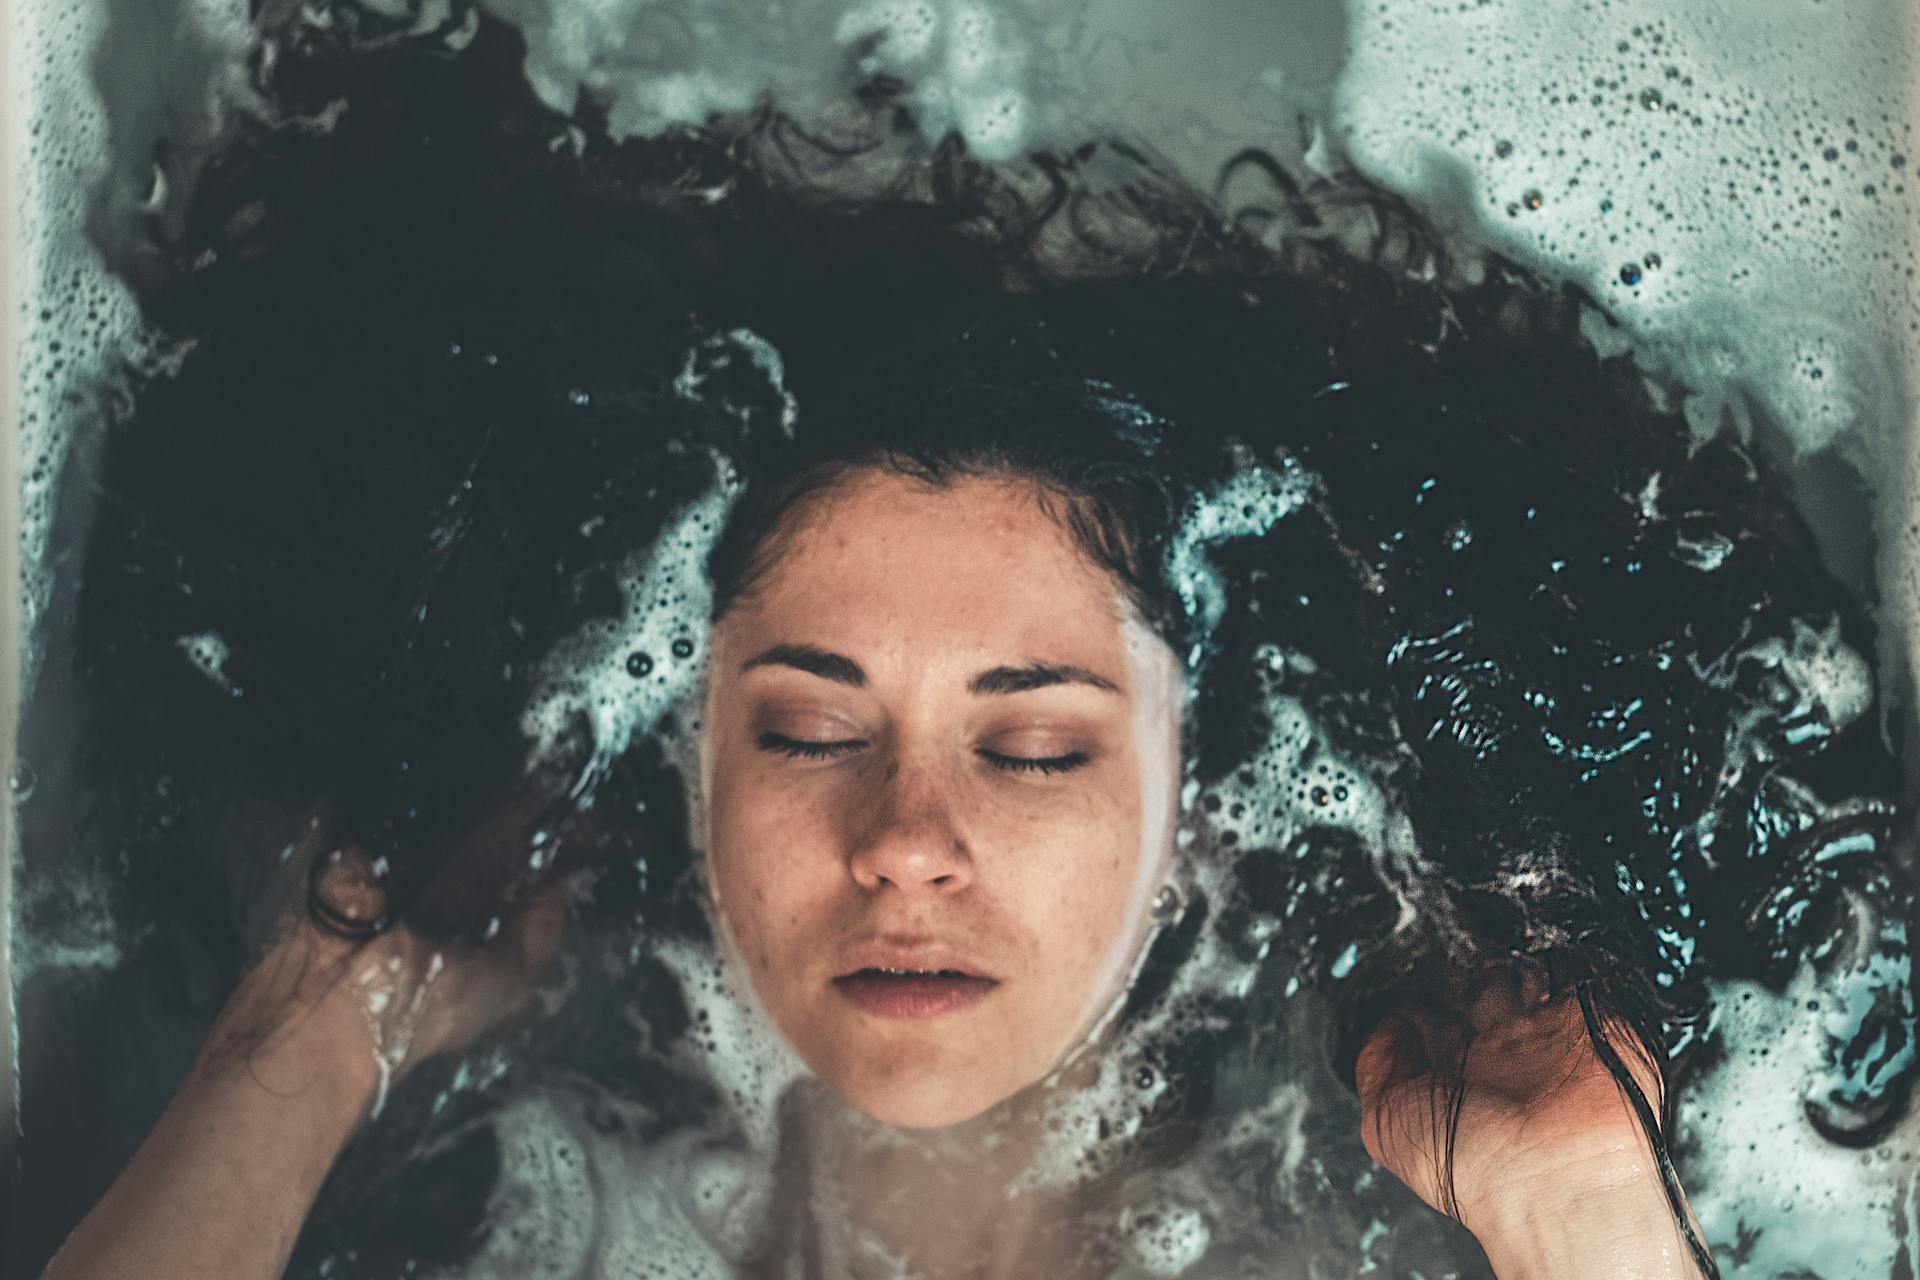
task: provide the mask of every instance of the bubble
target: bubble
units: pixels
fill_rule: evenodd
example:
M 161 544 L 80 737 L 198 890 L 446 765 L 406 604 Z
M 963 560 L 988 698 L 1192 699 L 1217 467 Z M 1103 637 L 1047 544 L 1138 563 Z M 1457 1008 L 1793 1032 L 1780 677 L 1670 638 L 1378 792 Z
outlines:
M 1599 348 L 1625 353 L 1667 392 L 1701 439 L 1773 423 L 1785 434 L 1790 468 L 1821 455 L 1856 470 L 1872 504 L 1859 535 L 1878 544 L 1871 568 L 1884 591 L 1881 657 L 1887 679 L 1907 683 L 1914 660 L 1910 620 L 1920 618 L 1920 584 L 1899 544 L 1916 488 L 1905 433 L 1882 430 L 1882 423 L 1911 420 L 1902 339 L 1920 331 L 1920 302 L 1907 269 L 1920 243 L 1913 196 L 1877 174 L 1849 176 L 1849 165 L 1886 162 L 1900 175 L 1913 154 L 1905 107 L 1919 78 L 1913 42 L 1889 37 L 1899 0 L 1872 0 L 1861 6 L 1766 4 L 1714 10 L 1617 0 L 1565 24 L 1543 24 L 1521 0 L 1477 0 L 1466 7 L 1373 5 L 1349 2 L 1348 60 L 1335 86 L 1334 126 L 1356 169 L 1434 214 L 1470 219 L 1488 247 L 1606 303 L 1607 320 L 1585 326 Z M 1551 196 L 1551 229 L 1500 216 L 1512 201 L 1481 138 L 1510 139 L 1528 151 L 1532 183 Z M 1791 355 L 1807 325 L 1842 336 L 1819 384 L 1800 373 Z M 1649 262 L 1622 274 L 1622 264 L 1655 233 L 1674 261 L 1651 286 Z M 1614 22 L 1630 14 L 1644 31 L 1619 53 Z M 1593 204 L 1559 197 L 1574 179 L 1605 198 Z M 1654 30 L 1663 34 L 1656 57 L 1648 57 Z
M 1186 511 L 1169 556 L 1170 575 L 1189 615 L 1196 619 L 1203 633 L 1212 631 L 1225 607 L 1225 587 L 1206 559 L 1207 546 L 1231 539 L 1261 537 L 1278 522 L 1303 506 L 1320 481 L 1290 456 L 1281 456 L 1272 468 L 1249 457 L 1242 457 L 1230 478 L 1213 492 L 1195 496 Z
M 216 633 L 204 632 L 180 637 L 175 644 L 199 673 L 230 696 L 240 696 L 243 691 L 227 674 L 231 655 L 226 641 Z
M 117 29 L 99 9 L 33 0 L 21 7 L 10 33 L 10 70 L 0 114 L 22 126 L 7 193 L 14 214 L 12 258 L 19 319 L 37 318 L 15 329 L 17 412 L 11 446 L 15 452 L 20 615 L 19 691 L 30 696 L 46 653 L 36 640 L 56 582 L 45 555 L 55 514 L 56 485 L 75 434 L 104 426 L 101 388 L 112 381 L 106 371 L 159 362 L 165 355 L 141 330 L 133 299 L 88 232 L 138 215 L 127 199 L 144 199 L 152 169 L 141 158 L 138 194 L 116 171 L 101 80 L 91 74 L 96 59 L 111 54 Z M 245 15 L 214 9 L 182 22 L 182 33 L 217 63 L 228 56 L 237 61 L 249 35 Z M 177 128 L 189 132 L 206 126 L 213 96 L 194 102 L 191 91 L 145 105 L 178 111 Z M 136 99 L 165 90 L 110 83 L 108 87 Z M 98 207 L 77 208 L 79 193 L 98 192 Z
M 624 602 L 623 621 L 610 626 L 588 625 L 554 645 L 544 660 L 520 725 L 541 757 L 548 758 L 571 727 L 584 720 L 592 733 L 593 755 L 588 767 L 597 773 L 624 751 L 636 734 L 648 732 L 698 685 L 700 663 L 676 662 L 666 676 L 635 686 L 637 658 L 653 669 L 650 655 L 663 649 L 688 659 L 698 650 L 688 636 L 705 633 L 711 602 L 711 583 L 706 573 L 707 560 L 738 488 L 738 480 L 724 463 L 716 463 L 717 477 L 707 493 L 685 506 L 652 545 L 631 557 L 618 574 Z
M 1212 1240 L 1212 1232 L 1204 1215 L 1198 1210 L 1187 1206 L 1157 1205 L 1127 1212 L 1123 1227 L 1130 1244 L 1136 1266 L 1152 1277 L 1175 1277 L 1183 1275 L 1199 1263 Z
M 1721 1046 L 1752 1046 L 1748 1051 L 1728 1054 L 1708 1088 L 1682 1092 L 1677 1131 L 1690 1152 L 1687 1192 L 1702 1222 L 1727 1232 L 1737 1222 L 1766 1222 L 1765 1228 L 1750 1233 L 1742 1269 L 1758 1275 L 1824 1274 L 1869 1279 L 1885 1272 L 1873 1255 L 1883 1247 L 1893 1256 L 1884 1225 L 1905 1198 L 1900 1181 L 1876 1172 L 1873 1153 L 1826 1142 L 1815 1130 L 1805 1098 L 1809 1082 L 1825 1075 L 1836 1040 L 1829 1015 L 1806 1017 L 1807 1005 L 1836 1003 L 1819 999 L 1825 988 L 1811 964 L 1803 964 L 1780 993 L 1746 982 L 1712 983 L 1716 1016 L 1713 1037 Z M 1755 1162 L 1755 1150 L 1767 1152 L 1771 1158 Z
M 636 678 L 643 678 L 652 672 L 654 664 L 652 658 L 646 653 L 636 651 L 628 656 L 626 663 L 626 668 L 629 674 Z
M 773 345 L 749 329 L 739 328 L 710 336 L 690 350 L 674 384 L 676 393 L 687 399 L 697 401 L 735 416 L 748 432 L 755 428 L 756 404 L 737 402 L 726 390 L 710 391 L 708 386 L 716 374 L 733 370 L 741 362 L 753 370 L 765 390 L 780 403 L 778 430 L 787 437 L 793 435 L 798 416 L 798 403 L 786 386 L 784 359 Z
M 1638 263 L 1630 262 L 1620 266 L 1618 274 L 1619 278 L 1623 284 L 1630 286 L 1638 285 L 1643 277 L 1642 268 Z
M 673 1163 L 637 1165 L 606 1142 L 590 1150 L 589 1125 L 555 1104 L 543 1114 L 508 1115 L 500 1129 L 502 1175 L 489 1206 L 489 1221 L 502 1222 L 513 1204 L 530 1204 L 534 1226 L 494 1232 L 482 1249 L 489 1261 L 473 1273 L 540 1277 L 563 1274 L 702 1275 L 698 1242 L 685 1245 L 665 1228 L 636 1232 L 651 1250 L 613 1264 L 572 1252 L 581 1239 L 620 1239 L 622 1234 L 606 1215 L 643 1212 L 626 1203 L 646 1199 L 646 1186 L 683 1184 L 703 1204 L 735 1199 L 736 1171 L 688 1163 L 697 1176 L 676 1177 Z M 715 102 L 737 101 L 741 84 L 778 83 L 782 106 L 805 102 L 805 83 L 820 72 L 808 64 L 807 40 L 819 37 L 785 24 L 777 7 L 755 15 L 765 28 L 744 24 L 737 64 L 670 66 L 640 44 L 647 4 L 616 2 L 598 6 L 516 6 L 532 32 L 527 53 L 529 75 L 571 111 L 583 85 L 595 86 L 597 99 L 612 102 L 616 130 L 644 130 L 649 120 L 694 120 Z M 846 46 L 844 59 L 822 61 L 821 66 L 861 57 L 872 61 L 866 72 L 901 66 L 913 71 L 909 95 L 934 127 L 946 119 L 987 148 L 1010 148 L 1042 126 L 1019 84 L 993 84 L 996 68 L 1011 68 L 1018 79 L 1021 47 L 1010 8 L 983 22 L 968 6 L 897 1 L 864 6 L 833 40 Z M 584 706 L 611 708 L 595 725 L 596 740 L 609 747 L 644 729 L 667 701 L 608 677 L 623 669 L 633 679 L 653 673 L 652 657 L 627 645 L 643 637 L 655 653 L 664 642 L 677 659 L 692 658 L 696 642 L 677 636 L 674 627 L 703 627 L 702 603 L 685 562 L 694 554 L 675 544 L 653 559 L 628 567 L 628 618 L 595 644 L 583 638 L 548 675 L 535 725 L 546 725 Z M 1296 785 L 1305 774 L 1305 742 L 1318 742 L 1317 729 L 1305 715 L 1289 720 L 1282 709 L 1288 739 L 1269 741 L 1262 760 L 1278 773 L 1241 784 L 1240 799 L 1219 809 L 1228 839 L 1237 839 L 1261 820 L 1277 825 L 1300 818 L 1309 803 L 1374 834 L 1389 807 L 1372 782 Z M 1155 1274 L 1176 1274 L 1203 1253 L 1208 1238 L 1204 1215 L 1155 1201 L 1130 1223 L 1142 1241 L 1141 1266 Z M 1669 194 L 1652 189 L 1622 195 L 1627 208 L 1620 231 L 1627 244 L 1608 251 L 1579 278 L 1589 285 L 1606 279 L 1608 265 L 1652 228 L 1650 203 Z M 1264 509 L 1242 504 L 1238 527 L 1194 538 L 1201 551 L 1190 562 L 1195 610 L 1204 615 L 1211 600 L 1204 547 L 1225 537 L 1257 536 L 1273 523 L 1248 518 Z M 1099 1105 L 1076 1114 L 1125 1123 L 1138 1110 L 1103 1097 Z M 735 335 L 727 335 L 701 357 L 758 360 Z M 756 43 L 795 64 L 762 76 L 753 66 Z M 1546 122 L 1532 121 L 1526 137 L 1530 157 L 1550 155 Z M 1205 979 L 1230 993 L 1249 971 L 1222 964 Z M 735 1079 L 773 1072 L 747 1052 L 727 1067 Z M 1700 264 L 1725 259 L 1723 255 L 1675 250 L 1696 274 Z M 1150 1068 L 1140 1067 L 1131 1081 L 1138 1091 L 1157 1085 Z M 1808 698 L 1808 704 L 1847 710 L 1847 696 Z M 1285 1125 L 1262 1125 L 1263 1141 L 1287 1141 Z M 698 1051 L 727 1058 L 731 1052 L 721 1038 Z M 401 0 L 367 0 L 376 8 L 396 13 L 405 7 Z M 1512 157 L 1515 143 L 1502 137 L 1493 150 L 1500 159 Z M 1531 189 L 1521 199 L 1527 209 L 1541 209 L 1545 198 Z M 1558 199 L 1550 220 L 1567 216 L 1575 201 Z M 726 7 L 697 5 L 690 8 L 709 17 L 727 15 Z M 1702 559 L 1722 560 L 1732 547 L 1723 540 Z M 1548 185 L 1566 176 L 1544 167 L 1536 177 Z M 584 1188 L 571 1172 L 585 1166 L 594 1168 Z M 679 592 L 655 599 L 651 590 L 663 582 Z M 620 1197 L 601 1197 L 595 1186 L 621 1187 Z M 697 398 L 710 390 L 696 379 L 687 393 Z M 1617 116 L 1621 84 L 1608 89 Z M 1648 271 L 1659 269 L 1658 254 L 1643 259 Z M 760 1084 L 740 1086 L 740 1096 L 755 1094 Z M 1679 67 L 1667 66 L 1667 79 L 1679 80 Z M 691 977 L 689 989 L 704 990 L 701 977 Z M 1824 377 L 1822 366 L 1812 366 L 1810 380 Z M 1484 82 L 1475 101 L 1489 99 Z M 1601 212 L 1612 212 L 1613 200 L 1605 200 Z M 645 670 L 635 672 L 636 659 L 645 660 Z M 1793 652 L 1790 644 L 1783 649 L 1781 663 Z M 1675 282 L 1663 279 L 1663 294 Z M 699 529 L 688 534 L 697 545 Z M 650 98 L 648 84 L 660 86 Z

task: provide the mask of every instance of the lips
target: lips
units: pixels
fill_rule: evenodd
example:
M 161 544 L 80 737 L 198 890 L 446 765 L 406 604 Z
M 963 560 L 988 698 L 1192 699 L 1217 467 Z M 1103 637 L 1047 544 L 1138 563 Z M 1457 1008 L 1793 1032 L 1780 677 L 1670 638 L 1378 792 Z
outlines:
M 833 979 L 832 986 L 844 998 L 864 1012 L 879 1017 L 906 1020 L 930 1019 L 958 1012 L 983 1001 L 999 984 L 993 979 L 951 970 L 930 971 L 890 968 L 867 968 Z
M 873 1016 L 901 1020 L 920 1020 L 940 1017 L 970 1008 L 988 997 L 1001 984 L 958 950 L 926 940 L 883 940 L 849 949 L 839 967 L 842 972 L 830 982 L 835 991 L 858 1009 Z

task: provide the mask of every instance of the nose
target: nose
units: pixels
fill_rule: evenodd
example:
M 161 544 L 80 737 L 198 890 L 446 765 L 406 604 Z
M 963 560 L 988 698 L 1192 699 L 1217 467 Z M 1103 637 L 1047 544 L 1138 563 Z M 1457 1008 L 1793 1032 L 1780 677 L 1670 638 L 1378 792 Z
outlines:
M 889 761 L 873 792 L 865 798 L 865 821 L 857 824 L 849 855 L 849 871 L 858 886 L 873 893 L 889 888 L 908 894 L 953 894 L 970 884 L 975 873 L 971 853 L 956 821 L 952 789 L 930 767 L 910 765 L 896 757 Z

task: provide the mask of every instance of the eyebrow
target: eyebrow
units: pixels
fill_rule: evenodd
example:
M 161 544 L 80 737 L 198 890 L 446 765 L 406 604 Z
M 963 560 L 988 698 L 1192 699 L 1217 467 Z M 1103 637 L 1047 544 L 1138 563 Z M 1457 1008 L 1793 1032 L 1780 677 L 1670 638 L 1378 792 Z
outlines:
M 866 687 L 866 674 L 857 662 L 843 655 L 805 644 L 778 644 L 747 660 L 741 667 L 742 672 L 758 667 L 774 665 L 790 667 L 827 680 L 857 688 Z
M 979 672 L 966 685 L 970 693 L 983 696 L 1019 693 L 1058 685 L 1081 684 L 1117 694 L 1121 691 L 1115 681 L 1083 667 L 1035 660 L 1019 666 L 1000 665 Z M 745 661 L 740 670 L 772 665 L 785 666 L 854 688 L 865 688 L 868 677 L 859 664 L 849 657 L 806 644 L 778 644 Z

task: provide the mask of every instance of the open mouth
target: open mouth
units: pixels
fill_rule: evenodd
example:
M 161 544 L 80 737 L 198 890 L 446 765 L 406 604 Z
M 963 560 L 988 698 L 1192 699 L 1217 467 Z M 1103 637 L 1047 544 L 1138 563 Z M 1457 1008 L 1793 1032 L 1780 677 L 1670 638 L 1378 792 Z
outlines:
M 919 969 L 884 967 L 867 967 L 833 979 L 832 986 L 848 1001 L 872 1016 L 908 1020 L 933 1018 L 963 1010 L 980 1002 L 1000 984 L 996 980 L 951 969 Z

